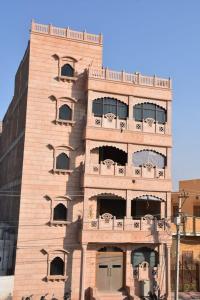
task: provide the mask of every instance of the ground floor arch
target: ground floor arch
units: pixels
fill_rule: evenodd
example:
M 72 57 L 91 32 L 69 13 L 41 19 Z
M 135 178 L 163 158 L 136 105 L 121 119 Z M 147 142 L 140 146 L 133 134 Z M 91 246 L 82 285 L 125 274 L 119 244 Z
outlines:
M 120 248 L 116 247 L 102 247 L 97 251 L 96 264 L 96 286 L 98 291 L 103 292 L 115 292 L 119 291 L 123 289 L 124 281 L 124 254 L 122 250 Z

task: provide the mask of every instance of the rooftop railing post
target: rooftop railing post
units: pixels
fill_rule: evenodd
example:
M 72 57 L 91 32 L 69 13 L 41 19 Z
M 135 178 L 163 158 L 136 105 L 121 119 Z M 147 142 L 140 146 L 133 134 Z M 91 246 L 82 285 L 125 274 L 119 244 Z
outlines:
M 66 30 L 66 37 L 69 38 L 69 27 L 67 27 Z
M 140 73 L 137 73 L 137 83 L 139 86 L 140 82 Z
M 106 67 L 105 72 L 105 79 L 108 79 L 109 72 L 108 67 Z
M 156 86 L 156 75 L 154 73 L 153 80 L 153 86 Z
M 170 77 L 168 80 L 168 87 L 171 88 L 172 88 L 172 82 Z
M 85 42 L 86 38 L 86 30 L 84 30 L 83 33 L 83 39 Z
M 31 31 L 34 31 L 35 27 L 35 22 L 33 18 L 31 21 Z
M 103 36 L 101 32 L 99 35 L 99 44 L 102 44 L 103 42 Z
M 126 71 L 122 70 L 121 75 L 121 79 L 124 83 L 125 79 L 125 72 Z
M 51 36 L 52 34 L 52 24 L 49 24 L 49 27 L 48 32 Z

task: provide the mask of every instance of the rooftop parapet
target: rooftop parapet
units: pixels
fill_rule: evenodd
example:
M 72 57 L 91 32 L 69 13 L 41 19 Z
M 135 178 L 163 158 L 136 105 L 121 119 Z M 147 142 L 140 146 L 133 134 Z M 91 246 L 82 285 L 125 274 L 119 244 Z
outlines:
M 102 34 L 97 35 L 89 33 L 88 33 L 85 31 L 81 32 L 72 30 L 68 27 L 69 28 L 64 28 L 56 27 L 52 25 L 47 25 L 36 23 L 33 21 L 32 20 L 31 28 L 31 32 L 35 32 L 43 34 L 48 35 L 56 36 L 68 39 L 82 41 L 91 43 L 96 44 L 102 45 L 103 41 L 103 37 Z
M 139 73 L 127 73 L 123 71 L 116 71 L 110 70 L 107 68 L 98 68 L 100 69 L 94 68 L 89 68 L 88 71 L 88 76 L 89 78 L 93 78 L 107 80 L 122 82 L 138 85 L 149 86 L 161 88 L 166 89 L 171 89 L 172 86 L 170 77 L 169 79 L 160 78 L 155 76 L 144 76 Z

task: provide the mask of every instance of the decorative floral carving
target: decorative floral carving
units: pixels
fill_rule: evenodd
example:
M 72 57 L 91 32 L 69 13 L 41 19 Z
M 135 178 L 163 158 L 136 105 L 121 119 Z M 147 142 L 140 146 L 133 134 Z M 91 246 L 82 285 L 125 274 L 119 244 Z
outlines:
M 112 113 L 107 113 L 106 115 L 105 113 L 105 118 L 107 118 L 109 122 L 112 122 L 114 118 L 115 120 L 116 116 Z
M 152 127 L 153 123 L 154 125 L 155 120 L 152 118 L 146 118 L 144 121 L 150 126 L 148 127 Z
M 112 218 L 113 220 L 113 218 L 112 214 L 108 213 L 104 213 L 101 217 L 103 220 L 104 218 L 105 223 L 109 223 Z
M 148 171 L 152 171 L 150 170 L 155 167 L 154 166 L 151 162 L 149 162 L 142 165 L 146 168 L 147 168 Z
M 150 221 L 154 219 L 154 216 L 150 214 L 148 214 L 144 216 L 143 219 L 144 220 Z
M 107 159 L 103 161 L 103 165 L 104 163 L 106 165 L 108 169 L 111 168 L 112 165 L 114 165 L 114 161 L 110 159 Z

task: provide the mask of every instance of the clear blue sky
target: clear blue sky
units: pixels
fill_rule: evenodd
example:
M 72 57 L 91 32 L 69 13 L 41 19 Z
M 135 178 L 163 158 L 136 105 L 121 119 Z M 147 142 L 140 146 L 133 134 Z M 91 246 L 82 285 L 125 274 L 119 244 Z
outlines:
M 165 77 L 173 77 L 173 138 L 174 142 L 173 161 L 173 173 L 174 185 L 176 189 L 178 180 L 183 179 L 200 178 L 200 161 L 199 157 L 200 147 L 200 139 L 199 135 L 200 129 L 200 0 L 88 0 L 78 0 L 74 1 L 64 0 L 53 1 L 49 0 L 38 0 L 30 1 L 20 0 L 14 1 L 8 0 L 1 3 L 0 16 L 0 34 L 1 40 L 0 55 L 1 59 L 0 66 L 0 118 L 1 120 L 13 95 L 14 76 L 27 44 L 29 36 L 29 28 L 32 17 L 38 22 L 46 24 L 50 23 L 62 27 L 70 27 L 76 30 L 86 30 L 93 33 L 103 32 L 104 38 L 104 65 L 116 70 L 125 70 L 131 72 L 137 71 L 149 75 L 154 74 Z

